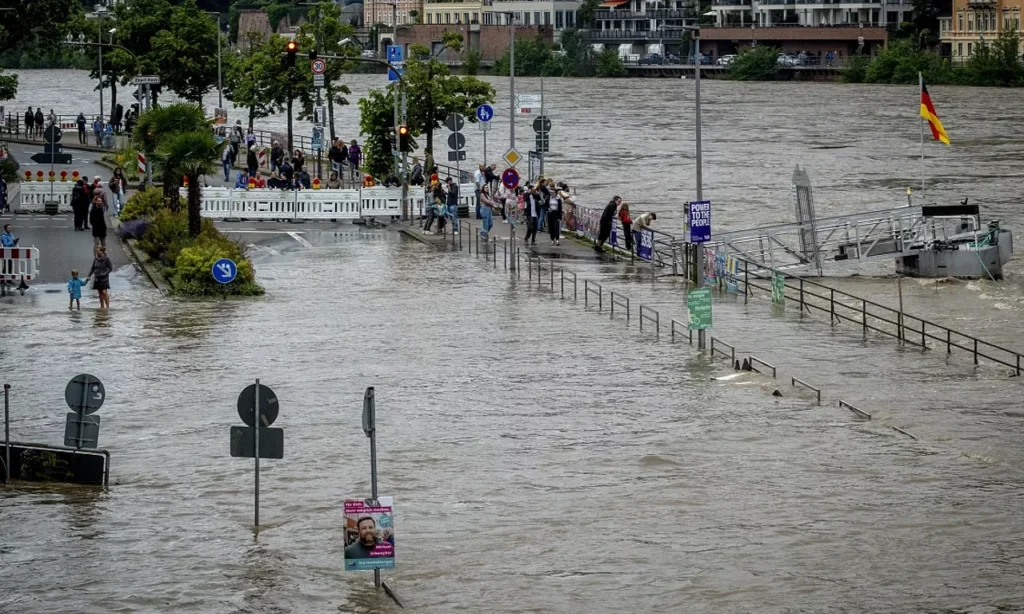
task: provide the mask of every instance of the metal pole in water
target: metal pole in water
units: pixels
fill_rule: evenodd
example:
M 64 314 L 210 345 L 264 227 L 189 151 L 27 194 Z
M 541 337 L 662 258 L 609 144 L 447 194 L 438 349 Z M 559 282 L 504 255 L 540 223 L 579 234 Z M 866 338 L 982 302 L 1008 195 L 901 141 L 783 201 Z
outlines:
M 10 384 L 3 384 L 3 430 L 4 456 L 3 483 L 6 484 L 10 483 Z
M 260 385 L 259 380 L 257 377 L 255 388 L 255 426 L 254 430 L 255 464 L 255 478 L 254 497 L 255 511 L 254 526 L 259 528 L 259 432 L 261 419 L 260 404 Z
M 899 304 L 898 323 L 897 321 L 898 329 L 898 340 L 904 340 L 903 313 L 903 305 L 902 282 L 902 276 L 898 276 L 898 286 Z
M 78 437 L 76 443 L 76 448 L 81 449 L 84 436 L 85 409 L 87 401 L 88 388 L 89 384 L 89 379 L 88 375 L 85 375 L 82 387 L 81 403 L 77 411 L 79 424 L 78 425 Z
M 695 103 L 696 179 L 696 194 L 698 202 L 703 200 L 702 181 L 701 98 L 700 30 L 695 31 L 695 49 L 694 54 L 697 64 L 695 68 Z M 696 245 L 696 289 L 703 288 L 703 280 L 704 254 L 703 245 Z M 704 329 L 699 329 L 698 334 L 698 348 L 702 350 L 705 348 L 705 341 L 706 337 Z
M 371 472 L 371 491 L 372 499 L 376 502 L 378 495 L 377 463 L 376 440 L 375 419 L 370 431 Z M 379 569 L 374 569 L 374 584 L 378 589 L 381 585 L 381 575 Z M 371 395 L 371 404 L 373 404 L 373 398 Z

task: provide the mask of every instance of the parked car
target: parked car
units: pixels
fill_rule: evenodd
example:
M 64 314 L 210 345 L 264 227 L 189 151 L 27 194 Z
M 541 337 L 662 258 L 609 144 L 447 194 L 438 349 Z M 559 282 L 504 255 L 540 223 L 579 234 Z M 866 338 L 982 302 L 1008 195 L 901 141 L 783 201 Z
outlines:
M 654 53 L 642 57 L 638 62 L 639 65 L 662 65 L 667 63 L 666 60 L 662 55 Z
M 782 67 L 791 67 L 795 66 L 795 59 L 788 55 L 780 52 L 777 56 L 776 62 L 777 66 Z
M 702 65 L 711 65 L 712 61 L 711 57 L 707 55 L 702 53 L 700 55 L 700 59 L 699 63 Z M 697 64 L 697 55 L 691 55 L 688 59 L 690 65 L 693 65 Z
M 735 60 L 737 56 L 733 54 L 729 54 L 720 57 L 716 62 L 716 65 L 721 66 L 728 66 L 732 64 Z

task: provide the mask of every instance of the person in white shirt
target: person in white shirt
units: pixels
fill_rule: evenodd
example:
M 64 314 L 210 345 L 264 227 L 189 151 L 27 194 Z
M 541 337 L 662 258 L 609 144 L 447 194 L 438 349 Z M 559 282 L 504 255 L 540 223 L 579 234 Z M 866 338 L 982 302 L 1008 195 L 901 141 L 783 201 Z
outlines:
M 484 186 L 486 182 L 484 172 L 484 164 L 478 164 L 478 168 L 474 173 L 473 180 L 474 178 L 476 201 L 475 213 L 477 219 L 482 219 L 480 198 L 481 190 Z

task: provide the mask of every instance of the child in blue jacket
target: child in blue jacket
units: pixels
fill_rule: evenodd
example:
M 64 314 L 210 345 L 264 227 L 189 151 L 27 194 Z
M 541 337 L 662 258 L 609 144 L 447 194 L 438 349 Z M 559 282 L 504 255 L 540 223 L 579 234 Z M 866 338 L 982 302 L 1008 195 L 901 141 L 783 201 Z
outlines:
M 80 312 L 80 306 L 81 290 L 84 285 L 88 283 L 88 278 L 84 279 L 85 280 L 79 278 L 79 271 L 75 269 L 71 271 L 71 278 L 68 282 L 67 286 L 70 298 L 69 305 L 69 310 L 72 310 L 73 306 L 77 306 L 77 308 Z

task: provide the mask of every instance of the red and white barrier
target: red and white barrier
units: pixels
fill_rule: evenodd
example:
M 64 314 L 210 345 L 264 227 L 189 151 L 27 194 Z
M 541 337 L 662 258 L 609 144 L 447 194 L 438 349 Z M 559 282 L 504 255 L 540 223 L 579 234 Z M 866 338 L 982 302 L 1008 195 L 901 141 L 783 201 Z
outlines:
M 34 247 L 23 248 L 19 247 L 12 248 L 0 248 L 0 281 L 30 281 L 38 275 L 39 259 L 39 250 Z
M 139 152 L 137 155 L 137 171 L 140 176 L 145 176 L 146 168 L 146 159 L 143 153 Z
M 266 148 L 262 148 L 257 152 L 258 164 L 259 168 L 264 169 L 268 168 L 268 157 Z

